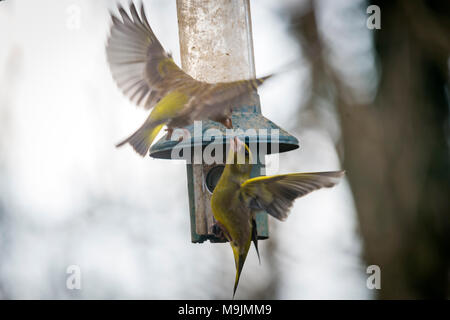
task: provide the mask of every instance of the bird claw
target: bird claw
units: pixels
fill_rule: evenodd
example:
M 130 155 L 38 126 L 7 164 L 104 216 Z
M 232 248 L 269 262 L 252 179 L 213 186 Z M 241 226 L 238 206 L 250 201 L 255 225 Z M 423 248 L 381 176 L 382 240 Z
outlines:
M 184 128 L 180 128 L 182 131 L 182 136 L 177 139 L 179 143 L 180 142 L 184 140 L 190 138 L 190 132 L 188 129 Z M 170 140 L 172 139 L 172 135 L 174 131 L 174 129 L 172 128 L 167 128 L 164 130 L 168 132 L 167 133 L 166 140 Z
M 214 235 L 216 237 L 220 239 L 225 239 L 229 241 L 230 241 L 231 238 L 229 234 L 222 224 L 221 224 L 217 221 L 213 224 L 212 228 L 212 232 Z
M 232 129 L 233 127 L 231 118 L 226 118 L 223 124 L 224 124 L 224 126 L 228 129 Z
M 190 139 L 190 131 L 188 129 L 184 128 L 181 129 L 183 133 L 181 137 L 178 140 L 178 142 L 183 142 L 181 141 L 186 140 Z
M 166 140 L 170 140 L 172 136 L 173 130 L 173 128 L 167 128 L 164 130 L 168 132 L 167 133 Z
M 224 233 L 223 232 L 217 223 L 217 222 L 213 224 L 212 228 L 212 232 L 215 236 L 219 238 L 223 238 L 224 237 Z

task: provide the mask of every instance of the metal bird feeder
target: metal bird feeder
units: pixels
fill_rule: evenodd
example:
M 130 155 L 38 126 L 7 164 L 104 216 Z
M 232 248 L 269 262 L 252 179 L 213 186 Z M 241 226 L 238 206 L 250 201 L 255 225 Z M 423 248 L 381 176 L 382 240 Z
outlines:
M 213 82 L 230 81 L 253 78 L 255 74 L 249 0 L 177 0 L 177 8 L 182 69 L 198 80 Z M 258 149 L 264 147 L 263 152 L 258 152 L 257 163 L 253 166 L 252 177 L 261 175 L 264 169 L 264 162 L 261 158 L 266 154 L 290 151 L 299 147 L 298 140 L 261 114 L 259 96 L 255 92 L 250 94 L 244 105 L 235 107 L 232 117 L 233 130 L 243 133 L 237 136 L 247 143 L 256 145 Z M 207 240 L 214 242 L 224 242 L 224 239 L 216 237 L 213 231 L 214 220 L 210 203 L 213 190 L 219 179 L 224 167 L 223 163 L 201 164 L 187 163 L 187 172 L 192 242 L 197 243 Z M 181 141 L 162 138 L 151 147 L 150 156 L 156 158 L 171 159 L 175 147 L 183 150 L 202 151 L 211 144 L 226 146 L 226 129 L 222 124 L 212 121 L 203 121 L 198 131 L 193 124 L 184 128 L 190 132 L 190 138 Z M 267 214 L 261 211 L 256 217 L 258 239 L 265 239 L 269 237 Z M 223 132 L 222 139 L 213 139 L 204 135 L 212 129 Z

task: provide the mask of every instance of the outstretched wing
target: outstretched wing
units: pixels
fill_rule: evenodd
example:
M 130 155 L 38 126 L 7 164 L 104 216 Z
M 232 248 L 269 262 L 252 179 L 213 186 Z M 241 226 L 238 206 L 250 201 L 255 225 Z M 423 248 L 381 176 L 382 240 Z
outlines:
M 205 89 L 203 92 L 199 92 L 196 99 L 192 99 L 190 103 L 186 108 L 183 113 L 189 117 L 191 121 L 203 119 L 211 119 L 213 120 L 219 118 L 230 110 L 242 106 L 242 102 L 266 80 L 273 75 L 269 75 L 264 77 L 246 80 L 242 80 L 209 84 L 203 87 Z
M 151 109 L 173 86 L 181 80 L 194 80 L 180 69 L 173 61 L 169 54 L 165 51 L 153 32 L 146 17 L 143 5 L 143 3 L 140 8 L 140 17 L 133 2 L 130 6 L 130 16 L 120 4 L 118 7 L 122 20 L 111 14 L 112 21 L 111 32 L 106 47 L 106 52 L 112 75 L 118 86 L 126 96 L 130 98 L 134 103 L 147 109 Z
M 325 187 L 331 187 L 338 183 L 340 179 L 343 175 L 345 171 L 334 171 L 332 172 L 299 173 L 269 176 L 265 176 L 253 178 L 246 181 L 241 185 L 241 193 L 248 206 L 257 209 L 262 209 L 274 217 L 283 221 L 288 217 L 289 211 L 292 206 L 295 199 L 305 195 L 315 190 Z

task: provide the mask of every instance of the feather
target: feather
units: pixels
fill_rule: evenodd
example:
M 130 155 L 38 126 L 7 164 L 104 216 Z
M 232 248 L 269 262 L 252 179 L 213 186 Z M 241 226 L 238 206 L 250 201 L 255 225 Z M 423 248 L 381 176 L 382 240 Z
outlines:
M 241 185 L 241 192 L 243 197 L 251 208 L 264 210 L 269 214 L 278 219 L 283 221 L 288 217 L 289 211 L 296 199 L 305 195 L 313 191 L 324 187 L 327 188 L 331 187 L 338 183 L 340 179 L 343 175 L 345 171 L 334 171 L 330 172 L 298 173 L 270 176 L 266 176 L 254 178 L 247 180 Z
M 147 120 L 138 130 L 129 137 L 116 145 L 116 147 L 120 147 L 127 143 L 131 145 L 136 152 L 142 156 L 146 155 L 152 143 L 156 136 L 165 124 L 152 123 Z
M 186 74 L 173 62 L 156 37 L 147 20 L 144 8 L 142 3 L 140 10 L 140 16 L 134 4 L 132 2 L 129 8 L 130 14 L 121 6 L 118 7 L 120 18 L 111 14 L 112 24 L 106 47 L 106 53 L 112 75 L 117 85 L 126 96 L 134 103 L 147 109 L 153 108 L 157 102 L 173 88 L 170 84 L 174 79 L 179 77 L 194 81 L 193 79 Z M 170 65 L 164 75 L 159 72 L 160 65 Z
M 260 266 L 261 265 L 261 261 L 258 246 L 258 240 L 257 227 L 256 220 L 254 219 L 252 219 L 252 240 L 254 244 L 257 254 L 259 262 Z

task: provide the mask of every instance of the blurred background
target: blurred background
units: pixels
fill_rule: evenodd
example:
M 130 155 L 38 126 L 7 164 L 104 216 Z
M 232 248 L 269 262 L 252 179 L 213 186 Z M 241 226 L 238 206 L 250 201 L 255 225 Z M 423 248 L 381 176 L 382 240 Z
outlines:
M 262 266 L 258 265 L 255 250 L 250 251 L 236 297 L 242 299 L 324 299 L 448 298 L 450 294 L 450 199 L 450 123 L 449 112 L 450 36 L 449 1 L 284 0 L 280 1 L 251 1 L 252 22 L 257 75 L 264 75 L 296 59 L 301 66 L 274 79 L 259 90 L 263 114 L 300 139 L 300 149 L 280 155 L 279 173 L 347 169 L 346 179 L 333 189 L 320 190 L 297 201 L 288 220 L 284 224 L 270 219 L 270 240 L 261 241 Z M 228 244 L 191 244 L 185 163 L 139 157 L 129 148 L 116 149 L 113 145 L 135 130 L 147 115 L 132 105 L 115 86 L 106 61 L 105 46 L 110 23 L 109 10 L 116 12 L 116 1 L 69 0 L 7 0 L 0 3 L 0 299 L 230 299 L 234 280 L 234 260 Z M 173 53 L 176 63 L 180 62 L 175 1 L 144 0 L 150 24 L 165 48 Z M 67 269 L 72 264 L 81 269 L 81 290 L 66 289 Z M 381 272 L 381 289 L 371 290 L 366 286 L 368 265 L 379 265 Z M 367 7 L 373 3 L 381 8 L 381 30 L 369 30 Z

